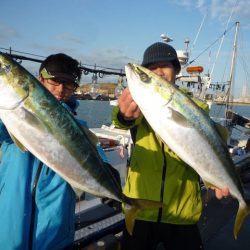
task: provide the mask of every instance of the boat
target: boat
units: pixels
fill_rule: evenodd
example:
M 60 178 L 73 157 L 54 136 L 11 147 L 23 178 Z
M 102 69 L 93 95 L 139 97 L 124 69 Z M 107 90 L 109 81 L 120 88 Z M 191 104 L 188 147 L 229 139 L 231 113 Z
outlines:
M 82 200 L 76 207 L 76 223 L 75 240 L 73 249 L 77 250 L 86 249 L 119 249 L 122 234 L 121 232 L 124 225 L 124 217 L 122 212 L 107 204 L 105 204 L 96 199 L 90 201 Z M 217 250 L 222 249 L 233 250 L 237 249 L 242 250 L 249 250 L 248 240 L 250 229 L 250 218 L 247 218 L 236 241 L 233 237 L 233 225 L 235 216 L 237 209 L 237 201 L 230 197 L 219 200 L 215 198 L 214 194 L 211 190 L 207 190 L 203 187 L 202 189 L 203 209 L 202 215 L 198 224 L 204 244 L 206 250 Z M 247 194 L 250 195 L 250 155 L 249 155 L 239 159 L 235 158 L 235 162 L 243 183 L 244 188 Z
M 124 225 L 124 216 L 120 209 L 117 209 L 111 204 L 102 203 L 100 198 L 95 198 L 89 201 L 85 200 L 79 201 L 76 207 L 76 225 L 75 240 L 73 249 L 77 250 L 86 249 L 119 249 L 122 235 L 122 229 Z M 198 224 L 204 244 L 205 250 L 217 250 L 221 249 L 234 250 L 234 249 L 245 250 L 249 249 L 248 242 L 248 237 L 250 230 L 250 218 L 247 218 L 236 241 L 233 236 L 233 225 L 238 205 L 237 200 L 230 197 L 219 200 L 215 197 L 214 192 L 202 186 L 203 212 Z M 250 199 L 250 152 L 242 156 L 236 155 L 233 158 L 238 172 L 241 178 L 245 192 Z M 102 138 L 107 136 L 111 139 L 117 141 L 118 137 L 125 149 L 127 154 L 129 154 L 127 150 L 132 144 L 130 137 L 127 133 L 124 138 L 120 137 L 120 132 L 114 128 L 102 127 L 103 128 L 90 129 L 95 133 Z M 111 164 L 117 168 L 117 163 L 119 163 L 121 168 L 126 169 L 126 157 L 120 156 L 120 147 L 114 146 L 106 149 L 107 156 L 112 161 Z M 126 172 L 123 171 L 122 178 L 126 176 Z
M 188 47 L 189 41 L 184 41 L 187 45 L 185 50 L 177 50 L 177 53 L 182 69 L 180 73 L 177 77 L 177 81 L 176 82 L 179 87 L 185 89 L 190 95 L 203 101 L 207 103 L 211 109 L 212 105 L 222 106 L 225 110 L 224 114 L 222 114 L 213 110 L 213 114 L 210 110 L 210 117 L 215 121 L 228 128 L 231 134 L 231 135 L 228 141 L 229 146 L 232 147 L 232 142 L 234 142 L 234 146 L 241 146 L 242 148 L 243 143 L 247 141 L 248 138 L 243 130 L 242 136 L 245 139 L 234 138 L 233 129 L 241 130 L 236 126 L 240 125 L 230 121 L 231 118 L 228 114 L 233 112 L 235 106 L 241 104 L 248 104 L 247 92 L 247 88 L 246 84 L 243 85 L 241 97 L 240 99 L 235 99 L 233 91 L 234 87 L 235 67 L 237 56 L 238 44 L 239 22 L 235 22 L 230 29 L 235 27 L 235 30 L 233 40 L 233 45 L 231 62 L 229 74 L 227 79 L 221 82 L 214 80 L 212 74 L 213 70 L 207 70 L 207 73 L 204 73 L 204 67 L 200 65 L 191 66 L 195 60 L 190 60 L 190 53 Z M 226 30 L 223 35 L 226 34 L 228 30 Z M 221 107 L 216 110 L 221 110 Z

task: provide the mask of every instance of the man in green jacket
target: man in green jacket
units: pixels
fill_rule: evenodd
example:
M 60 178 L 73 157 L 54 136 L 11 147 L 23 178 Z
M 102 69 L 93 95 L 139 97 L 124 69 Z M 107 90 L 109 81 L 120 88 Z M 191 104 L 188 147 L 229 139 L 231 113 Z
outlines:
M 136 218 L 134 230 L 131 237 L 124 228 L 123 236 L 122 249 L 148 249 L 152 250 L 157 248 L 160 242 L 167 249 L 173 250 L 184 249 L 190 249 L 194 250 L 203 249 L 201 238 L 197 225 L 202 209 L 202 204 L 199 179 L 198 174 L 165 145 L 155 133 L 141 113 L 139 108 L 132 98 L 128 89 L 125 89 L 119 98 L 118 103 L 118 107 L 115 107 L 112 113 L 112 120 L 116 127 L 131 130 L 134 146 L 128 170 L 128 173 L 124 189 L 124 194 L 129 197 L 136 198 L 159 201 L 165 204 L 164 208 L 156 209 L 146 209 L 139 212 Z M 175 49 L 171 46 L 165 43 L 156 42 L 145 50 L 143 59 L 142 66 L 146 67 L 169 82 L 175 84 L 176 75 L 180 73 L 181 67 Z M 217 198 L 228 195 L 228 189 L 216 190 Z M 193 100 L 204 110 L 208 111 L 208 105 L 196 99 Z

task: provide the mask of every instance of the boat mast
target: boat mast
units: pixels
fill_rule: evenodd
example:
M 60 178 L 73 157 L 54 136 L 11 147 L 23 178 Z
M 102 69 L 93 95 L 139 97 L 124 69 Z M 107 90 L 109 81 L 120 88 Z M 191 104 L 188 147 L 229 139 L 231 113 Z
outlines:
M 234 96 L 233 95 L 234 85 L 235 67 L 236 60 L 237 46 L 237 42 L 239 26 L 239 22 L 235 22 L 236 26 L 234 40 L 232 56 L 231 66 L 229 80 L 228 82 L 229 84 L 228 92 L 226 100 L 226 112 L 230 109 L 232 109 Z

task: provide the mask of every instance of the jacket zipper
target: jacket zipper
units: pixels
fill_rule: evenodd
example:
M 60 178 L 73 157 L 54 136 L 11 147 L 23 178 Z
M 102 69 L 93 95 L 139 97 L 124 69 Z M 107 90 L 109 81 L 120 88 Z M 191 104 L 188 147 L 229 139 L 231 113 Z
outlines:
M 166 175 L 167 163 L 166 156 L 164 150 L 164 143 L 161 143 L 163 156 L 163 165 L 162 176 L 161 183 L 160 198 L 160 202 L 163 203 L 164 193 L 165 181 Z M 158 223 L 161 222 L 162 214 L 162 208 L 159 208 L 157 221 Z
M 31 215 L 30 231 L 29 234 L 29 250 L 32 250 L 33 240 L 34 231 L 35 217 L 35 201 L 36 203 L 35 197 L 36 193 L 37 185 L 41 172 L 43 163 L 40 161 L 37 171 L 34 181 L 32 189 L 32 198 Z

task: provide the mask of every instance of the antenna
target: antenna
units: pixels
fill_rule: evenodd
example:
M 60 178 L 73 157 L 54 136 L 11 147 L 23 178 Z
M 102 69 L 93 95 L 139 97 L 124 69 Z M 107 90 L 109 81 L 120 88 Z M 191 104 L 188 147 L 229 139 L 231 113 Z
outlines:
M 173 39 L 172 39 L 165 34 L 163 33 L 162 32 L 161 36 L 160 36 L 165 43 L 168 43 L 173 41 Z

